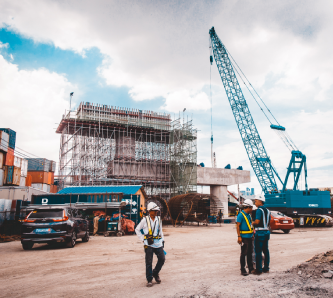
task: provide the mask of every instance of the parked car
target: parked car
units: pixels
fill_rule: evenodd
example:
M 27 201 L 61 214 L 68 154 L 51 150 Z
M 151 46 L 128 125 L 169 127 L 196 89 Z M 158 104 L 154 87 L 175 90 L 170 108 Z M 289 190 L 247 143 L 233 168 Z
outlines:
M 21 230 L 21 242 L 24 250 L 29 250 L 33 248 L 34 243 L 47 243 L 64 242 L 70 248 L 74 247 L 78 238 L 81 238 L 83 242 L 89 242 L 89 230 L 88 221 L 82 217 L 78 209 L 70 207 L 62 207 L 44 206 L 30 212 L 28 216 L 23 220 Z
M 273 230 L 282 230 L 285 234 L 289 233 L 292 228 L 293 230 L 295 226 L 294 225 L 293 219 L 287 216 L 280 212 L 276 211 L 270 211 L 271 213 L 270 229 Z

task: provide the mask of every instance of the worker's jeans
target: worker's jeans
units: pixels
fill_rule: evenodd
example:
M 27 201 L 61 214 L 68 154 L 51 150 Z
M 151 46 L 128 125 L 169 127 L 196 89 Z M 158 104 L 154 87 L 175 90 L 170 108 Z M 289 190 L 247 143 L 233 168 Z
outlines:
M 253 245 L 252 238 L 242 238 L 241 254 L 240 259 L 241 271 L 245 271 L 246 260 L 247 258 L 247 263 L 249 271 L 252 271 L 253 269 L 253 262 L 252 257 Z
M 257 231 L 255 235 L 255 243 L 256 263 L 256 271 L 261 272 L 263 271 L 261 270 L 268 271 L 269 269 L 270 258 L 268 246 L 268 242 L 270 238 L 270 234 L 269 232 L 263 233 Z M 262 270 L 262 252 L 264 255 L 264 267 Z
M 165 257 L 163 247 L 157 248 L 155 248 L 148 246 L 145 248 L 145 252 L 146 270 L 146 277 L 148 282 L 152 281 L 154 277 L 158 276 L 161 269 L 165 261 Z M 155 253 L 158 259 L 158 261 L 153 271 L 152 268 L 153 255 Z

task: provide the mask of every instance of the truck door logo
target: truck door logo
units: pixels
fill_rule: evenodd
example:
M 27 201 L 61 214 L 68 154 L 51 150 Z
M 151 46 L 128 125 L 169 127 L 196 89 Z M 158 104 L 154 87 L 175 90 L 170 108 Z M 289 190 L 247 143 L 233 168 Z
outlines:
M 45 205 L 48 203 L 48 199 L 46 198 L 42 198 L 42 204 Z

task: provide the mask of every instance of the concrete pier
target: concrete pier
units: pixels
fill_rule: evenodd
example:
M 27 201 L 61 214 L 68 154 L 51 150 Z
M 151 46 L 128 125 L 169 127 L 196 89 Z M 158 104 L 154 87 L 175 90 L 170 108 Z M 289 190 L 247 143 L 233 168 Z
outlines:
M 245 183 L 251 182 L 250 171 L 232 169 L 218 168 L 197 167 L 197 185 L 210 186 L 210 194 L 215 196 L 219 199 L 220 203 L 217 209 L 223 209 L 224 216 L 228 216 L 228 197 L 227 186 L 235 185 Z

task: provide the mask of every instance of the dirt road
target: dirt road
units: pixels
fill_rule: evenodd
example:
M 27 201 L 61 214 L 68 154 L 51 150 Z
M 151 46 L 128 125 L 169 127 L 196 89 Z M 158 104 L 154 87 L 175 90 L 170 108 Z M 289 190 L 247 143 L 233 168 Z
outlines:
M 265 297 L 304 297 L 312 293 L 311 286 L 324 289 L 323 295 L 331 295 L 333 287 L 333 280 L 319 279 L 315 286 L 313 280 L 299 280 L 291 273 L 282 272 L 303 262 L 316 254 L 333 249 L 333 228 L 296 229 L 287 234 L 280 232 L 272 233 L 270 242 L 271 262 L 271 273 L 259 276 L 240 277 L 239 262 L 240 248 L 237 242 L 235 226 L 231 224 L 222 226 L 165 228 L 166 242 L 166 262 L 160 275 L 162 283 L 151 288 L 145 288 L 145 268 L 143 247 L 136 236 L 110 237 L 95 236 L 87 243 L 77 242 L 76 248 L 51 247 L 47 245 L 36 245 L 32 251 L 23 251 L 19 241 L 0 244 L 0 297 L 200 297 L 249 297 L 253 295 Z M 310 287 L 309 293 L 305 290 Z

